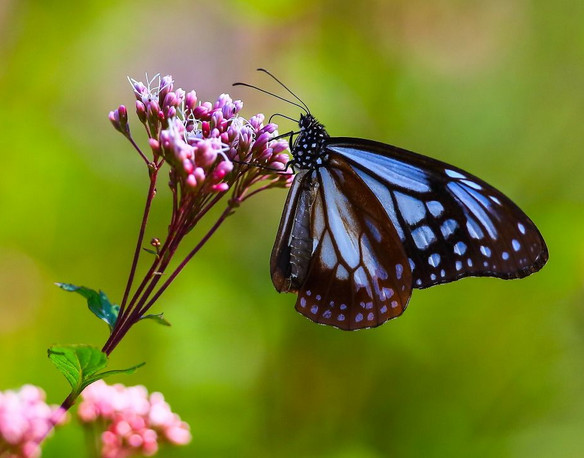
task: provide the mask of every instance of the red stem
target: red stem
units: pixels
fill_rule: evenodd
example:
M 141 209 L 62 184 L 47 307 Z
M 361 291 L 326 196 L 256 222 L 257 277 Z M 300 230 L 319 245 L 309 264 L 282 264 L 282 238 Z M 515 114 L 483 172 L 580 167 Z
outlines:
M 135 249 L 130 272 L 120 307 L 119 316 L 123 316 L 128 297 L 134 278 L 139 258 L 142 248 L 143 241 L 152 201 L 153 201 L 155 194 L 158 169 L 153 169 L 150 175 L 150 183 L 143 215 L 139 234 Z
M 109 355 L 122 339 L 129 330 L 159 298 L 190 260 L 203 246 L 232 212 L 235 206 L 233 202 L 239 202 L 235 199 L 232 199 L 224 211 L 215 223 L 190 253 L 185 258 L 164 283 L 151 299 L 146 303 L 150 295 L 160 280 L 160 276 L 151 279 L 150 283 L 134 307 L 128 310 L 123 322 L 116 326 L 117 332 L 113 333 L 102 350 Z M 175 239 L 172 247 L 169 247 L 169 257 L 159 266 L 162 273 L 168 265 L 182 237 Z M 198 220 L 202 215 L 198 214 Z M 217 200 L 221 197 L 222 196 L 217 196 Z M 213 205 L 209 205 L 207 210 Z

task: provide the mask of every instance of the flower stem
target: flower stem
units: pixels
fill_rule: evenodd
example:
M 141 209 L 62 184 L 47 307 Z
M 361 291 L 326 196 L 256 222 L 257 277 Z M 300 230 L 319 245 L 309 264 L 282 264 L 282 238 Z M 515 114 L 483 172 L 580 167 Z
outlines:
M 140 298 L 132 308 L 128 308 L 122 322 L 116 324 L 116 328 L 102 349 L 109 356 L 114 349 L 119 343 L 130 329 L 158 299 L 191 259 L 198 252 L 232 212 L 239 203 L 238 199 L 231 199 L 223 212 L 215 223 L 203 237 L 195 247 L 185 258 L 173 272 L 151 299 L 148 301 L 150 295 L 160 280 L 160 274 L 151 279 L 150 283 Z M 162 273 L 166 268 L 182 237 L 177 237 L 169 248 L 169 255 L 159 266 L 159 272 Z
M 192 258 L 202 247 L 216 231 L 226 219 L 229 216 L 233 213 L 234 205 L 230 202 L 214 225 L 210 229 L 195 247 L 184 259 L 168 278 L 165 282 L 147 304 L 138 311 L 136 310 L 137 315 L 141 316 L 153 305 Z
M 156 191 L 156 185 L 158 170 L 159 169 L 153 168 L 150 174 L 150 182 L 143 216 L 139 234 L 136 245 L 133 258 L 130 272 L 120 307 L 119 316 L 123 315 L 129 293 L 131 289 L 143 243 L 144 236 L 152 201 L 153 201 Z

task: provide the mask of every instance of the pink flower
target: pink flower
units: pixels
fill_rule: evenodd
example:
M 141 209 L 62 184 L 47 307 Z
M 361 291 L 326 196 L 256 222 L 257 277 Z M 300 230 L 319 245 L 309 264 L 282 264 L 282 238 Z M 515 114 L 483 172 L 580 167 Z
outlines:
M 16 391 L 8 390 L 0 393 L 0 451 L 4 451 L 8 457 L 40 457 L 40 448 L 37 444 L 44 438 L 48 430 L 52 427 L 53 423 L 62 424 L 66 419 L 66 415 L 58 415 L 59 406 L 50 406 L 45 403 L 45 393 L 41 388 L 31 385 L 25 385 Z
M 103 380 L 94 383 L 84 390 L 78 410 L 78 415 L 82 422 L 87 423 L 105 424 L 106 428 L 102 435 L 102 458 L 120 458 L 140 454 L 148 456 L 157 452 L 160 444 L 165 442 L 177 445 L 184 445 L 190 442 L 191 436 L 188 424 L 182 421 L 178 415 L 173 412 L 161 393 L 153 393 L 149 395 L 146 389 L 142 386 L 126 387 L 120 384 L 112 385 L 107 385 Z

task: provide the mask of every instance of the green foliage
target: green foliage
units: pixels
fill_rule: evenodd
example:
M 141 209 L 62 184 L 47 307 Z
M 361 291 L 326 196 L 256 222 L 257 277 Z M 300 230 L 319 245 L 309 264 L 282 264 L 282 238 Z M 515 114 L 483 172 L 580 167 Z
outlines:
M 119 306 L 111 303 L 104 292 L 100 290 L 99 292 L 86 287 L 63 283 L 56 283 L 56 285 L 68 292 L 75 292 L 86 298 L 88 306 L 92 313 L 100 319 L 106 322 L 110 328 L 110 332 L 112 331 L 118 316 L 119 310 Z
M 161 314 L 151 314 L 143 316 L 140 320 L 148 319 L 152 320 L 161 325 L 166 326 L 171 326 L 171 323 L 163 317 L 163 313 L 159 313 Z
M 111 370 L 103 372 L 99 372 L 107 366 L 108 359 L 106 354 L 95 347 L 87 345 L 56 345 L 48 349 L 48 357 L 65 377 L 71 386 L 72 391 L 70 397 L 74 398 L 78 397 L 87 386 L 96 381 L 117 374 L 130 374 L 146 363 L 142 363 L 127 369 L 119 370 Z

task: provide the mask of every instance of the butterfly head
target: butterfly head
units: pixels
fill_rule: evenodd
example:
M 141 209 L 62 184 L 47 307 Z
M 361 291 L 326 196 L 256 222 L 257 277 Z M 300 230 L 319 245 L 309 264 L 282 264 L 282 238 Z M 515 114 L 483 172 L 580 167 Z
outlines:
M 310 114 L 301 114 L 299 122 L 300 131 L 293 144 L 292 151 L 294 165 L 301 169 L 314 169 L 325 163 L 327 159 L 327 153 L 324 144 L 329 136 L 323 125 L 319 122 Z

